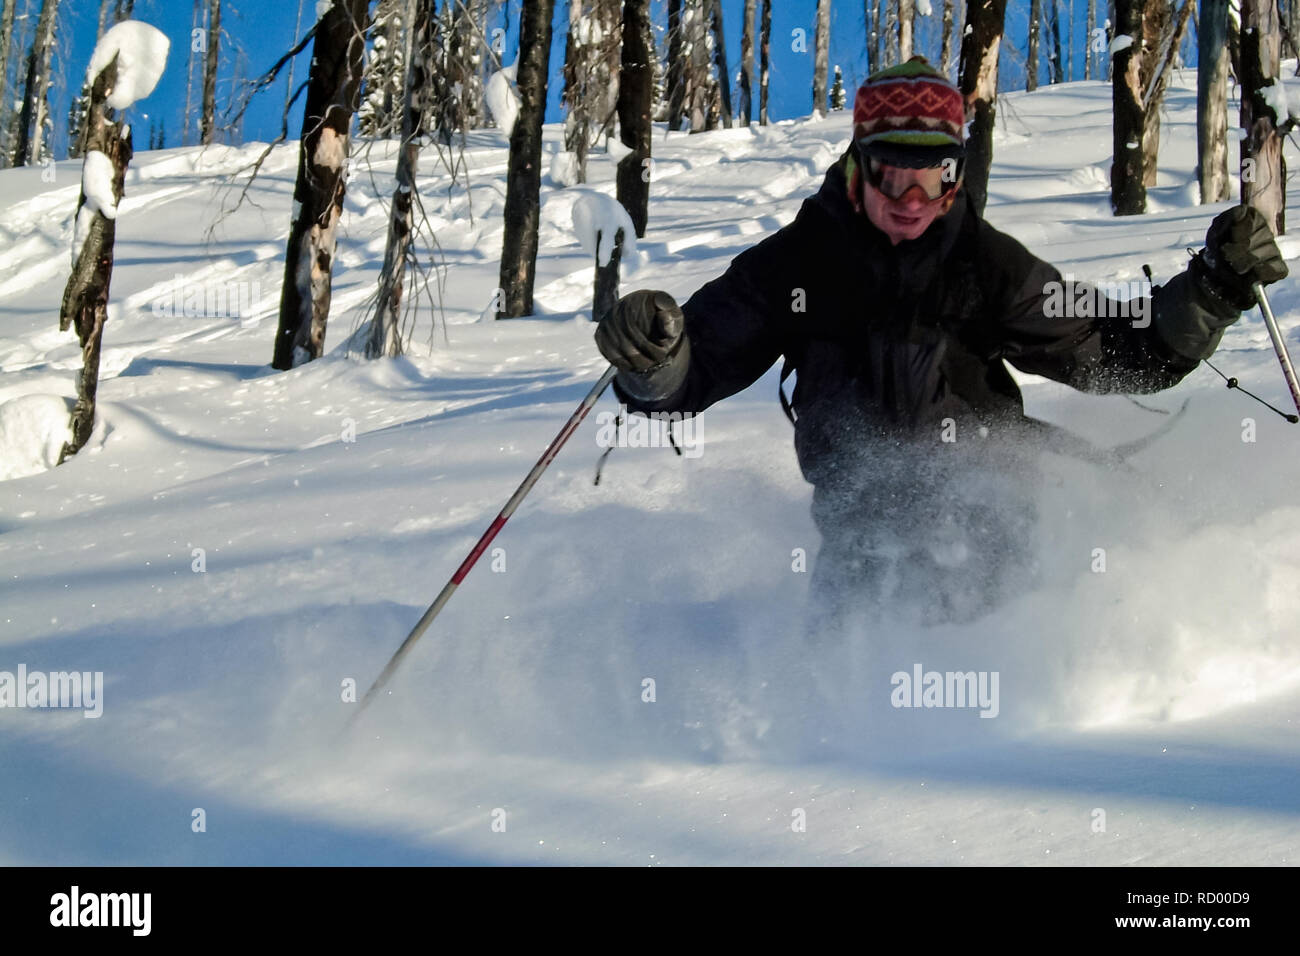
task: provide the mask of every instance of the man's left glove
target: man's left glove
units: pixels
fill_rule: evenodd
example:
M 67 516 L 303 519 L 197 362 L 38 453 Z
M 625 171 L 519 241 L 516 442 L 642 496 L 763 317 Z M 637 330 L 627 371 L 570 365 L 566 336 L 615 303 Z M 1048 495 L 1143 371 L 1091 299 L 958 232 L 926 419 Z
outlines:
M 1266 285 L 1286 277 L 1288 269 L 1277 246 L 1265 216 L 1253 207 L 1237 206 L 1222 213 L 1214 219 L 1207 233 L 1205 249 L 1193 259 L 1192 272 L 1205 291 L 1240 311 L 1250 310 L 1257 302 L 1251 285 L 1256 282 Z

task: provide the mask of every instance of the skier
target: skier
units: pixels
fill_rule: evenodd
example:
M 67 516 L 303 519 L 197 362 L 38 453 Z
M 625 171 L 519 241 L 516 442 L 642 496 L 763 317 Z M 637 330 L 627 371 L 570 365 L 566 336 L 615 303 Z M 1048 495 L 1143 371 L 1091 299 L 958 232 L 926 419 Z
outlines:
M 1033 565 L 1022 545 L 1033 524 L 1032 463 L 1021 396 L 1003 362 L 1088 392 L 1150 393 L 1173 386 L 1215 350 L 1225 328 L 1255 303 L 1251 285 L 1283 279 L 1288 271 L 1262 214 L 1241 206 L 1218 215 L 1188 269 L 1133 302 L 1070 289 L 1057 270 L 987 223 L 970 205 L 961 175 L 965 157 L 964 102 L 958 89 L 919 56 L 869 77 L 855 95 L 852 142 L 790 224 L 735 257 L 724 274 L 701 287 L 681 307 L 664 291 L 637 291 L 622 298 L 595 329 L 598 349 L 618 370 L 614 390 L 631 411 L 696 413 L 752 384 L 782 356 L 798 376 L 788 408 L 800 470 L 813 487 L 813 516 L 823 539 L 811 582 L 822 627 L 842 622 L 849 596 L 867 604 L 909 592 L 930 621 L 976 616 L 997 605 Z M 1077 308 L 1060 309 L 1063 288 Z

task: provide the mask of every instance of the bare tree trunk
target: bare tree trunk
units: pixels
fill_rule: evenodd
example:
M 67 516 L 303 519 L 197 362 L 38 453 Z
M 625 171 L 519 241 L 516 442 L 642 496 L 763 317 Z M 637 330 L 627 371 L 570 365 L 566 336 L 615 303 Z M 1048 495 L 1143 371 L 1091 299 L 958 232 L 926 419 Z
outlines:
M 1060 32 L 1058 0 L 1047 0 L 1048 6 L 1049 29 L 1051 33 L 1053 48 L 1051 60 L 1051 83 L 1056 84 L 1064 82 L 1064 67 Z M 1165 0 L 1158 0 L 1159 3 Z
M 484 38 L 486 31 L 486 0 L 457 0 L 461 35 L 462 53 L 464 60 L 462 101 L 466 119 L 466 129 L 480 128 L 486 125 L 483 70 L 484 58 Z
M 409 36 L 410 0 L 379 0 L 370 28 L 371 51 L 365 62 L 362 84 L 362 97 L 358 120 L 358 131 L 361 136 L 388 139 L 400 137 L 405 98 L 404 84 L 408 65 L 402 58 L 406 55 Z
M 864 40 L 867 63 L 865 68 L 868 76 L 876 69 L 877 59 L 875 53 L 875 25 L 873 17 L 873 0 L 864 0 L 863 6 L 864 24 Z
M 1227 145 L 1228 126 L 1227 109 L 1227 83 L 1228 63 L 1227 46 L 1228 0 L 1200 0 L 1198 32 L 1197 117 L 1198 177 L 1202 203 L 1212 203 L 1226 200 L 1229 196 Z
M 872 63 L 871 68 L 872 72 L 877 72 L 887 65 L 886 58 L 887 54 L 889 26 L 889 18 L 887 0 L 875 0 L 874 13 L 872 18 L 873 36 Z
M 193 98 L 195 81 L 195 75 L 199 62 L 191 42 L 187 47 L 187 73 L 186 94 L 181 145 L 190 145 L 190 134 L 194 102 Z M 194 37 L 194 31 L 200 29 L 201 19 L 201 7 L 204 0 L 194 0 L 192 15 L 192 25 L 190 37 Z
M 296 63 L 296 58 L 291 58 L 288 65 L 285 100 L 283 110 L 284 116 L 289 113 L 294 92 L 294 70 Z M 302 13 L 304 0 L 298 0 L 297 12 L 293 37 L 295 45 L 297 43 L 301 31 Z M 189 92 L 187 88 L 187 111 L 188 113 Z M 195 0 L 195 8 L 197 13 L 199 0 Z
M 760 55 L 760 126 L 768 126 L 768 101 L 770 66 L 771 1 L 772 0 L 761 0 Z
M 1300 2 L 1296 0 L 1288 0 L 1288 20 L 1292 46 L 1297 58 L 1297 74 L 1300 75 Z
M 952 43 L 954 20 L 954 0 L 943 0 L 941 46 L 939 70 L 946 76 L 950 75 L 952 60 Z
M 900 24 L 901 20 L 900 13 L 901 0 L 888 0 L 888 9 L 885 33 L 886 39 L 885 60 L 887 65 L 895 65 L 900 62 L 899 52 Z
M 669 106 L 667 124 L 669 130 L 675 131 L 680 128 L 685 106 L 686 65 L 684 55 L 682 12 L 682 0 L 668 0 L 668 61 L 667 78 Z
M 43 0 L 32 49 L 29 55 L 24 93 L 19 120 L 18 138 L 14 158 L 14 166 L 35 165 L 50 155 L 47 132 L 51 126 L 48 93 L 51 80 L 51 63 L 54 46 L 54 29 L 60 0 Z
M 12 98 L 9 93 L 7 81 L 9 60 L 9 54 L 12 43 L 16 9 L 19 0 L 4 0 L 3 12 L 0 16 L 0 125 L 5 122 L 7 111 L 7 107 Z
M 721 0 L 708 0 L 710 12 L 710 25 L 714 40 L 714 62 L 717 73 L 717 82 L 721 98 L 721 117 L 725 128 L 730 129 L 732 125 L 732 106 L 729 71 L 727 62 Z
M 219 63 L 221 0 L 209 0 L 209 15 L 206 54 L 203 80 L 202 107 L 200 126 L 200 141 L 202 145 L 210 145 L 213 141 L 215 133 L 215 89 Z
M 742 64 L 740 78 L 740 107 L 739 120 L 742 125 L 749 126 L 752 121 L 752 94 L 751 79 L 754 68 L 754 37 L 753 26 L 756 10 L 756 0 L 744 0 L 742 38 L 741 44 L 742 56 Z
M 968 22 L 963 34 L 959 75 L 959 86 L 966 102 L 966 112 L 970 122 L 964 178 L 966 190 L 975 212 L 982 215 L 986 203 L 988 181 L 992 158 L 998 72 L 998 56 L 1005 16 L 1006 0 L 970 0 L 967 16 Z
M 1143 157 L 1144 184 L 1148 187 L 1157 185 L 1157 168 L 1160 137 L 1160 110 L 1173 63 L 1176 58 L 1195 0 L 1185 0 L 1177 18 L 1171 19 L 1172 9 L 1166 0 L 1153 0 L 1147 7 L 1149 16 L 1144 17 L 1144 31 L 1149 43 L 1144 44 L 1142 68 L 1140 72 L 1143 92 L 1142 107 L 1144 114 Z
M 1143 149 L 1144 117 L 1142 107 L 1143 92 L 1140 77 L 1143 28 L 1143 0 L 1115 0 L 1116 20 L 1115 26 L 1116 34 L 1132 37 L 1130 44 L 1112 54 L 1113 156 L 1111 171 L 1111 204 L 1114 215 L 1132 215 L 1144 213 L 1146 193 L 1143 172 Z
M 67 154 L 69 159 L 81 158 L 85 154 L 90 98 L 90 81 L 83 81 L 80 91 L 70 104 L 68 119 L 68 141 Z M 101 0 L 97 28 L 96 44 L 101 39 L 108 24 L 108 10 L 110 0 Z M 154 149 L 152 134 L 149 148 Z M 3 78 L 3 70 L 0 66 L 0 78 Z
M 827 111 L 827 90 L 830 20 L 830 10 L 831 0 L 817 0 L 817 14 L 814 45 L 814 69 L 812 95 L 813 99 L 813 115 L 824 117 Z
M 606 139 L 605 148 L 607 152 L 615 130 L 620 90 L 620 76 L 622 68 L 622 0 L 597 0 L 596 15 L 603 38 L 601 43 L 595 50 L 594 84 L 590 88 L 595 96 L 591 108 L 593 128 L 597 131 L 597 139 L 602 130 Z M 654 97 L 652 68 L 652 102 Z M 655 48 L 651 40 L 650 49 L 653 53 Z
M 431 34 L 435 0 L 413 0 L 412 18 L 406 24 L 406 70 L 403 88 L 403 105 L 400 134 L 401 141 L 396 170 L 396 187 L 393 194 L 384 260 L 380 275 L 376 305 L 365 350 L 366 358 L 395 357 L 403 353 L 401 329 L 407 267 L 414 228 L 413 199 L 415 194 L 420 144 L 423 137 L 431 60 Z
M 900 0 L 899 5 L 898 30 L 899 62 L 905 62 L 910 59 L 913 54 L 915 17 L 916 13 L 915 0 Z
M 654 54 L 650 17 L 650 0 L 627 0 L 623 4 L 622 45 L 622 66 L 619 89 L 618 113 L 621 143 L 631 151 L 619 161 L 616 174 L 616 197 L 631 217 L 637 237 L 644 237 L 647 223 L 652 141 L 651 110 L 653 96 L 651 59 Z
M 1087 0 L 1086 27 L 1084 61 L 1084 80 L 1092 79 L 1094 54 L 1093 51 L 1093 34 L 1096 27 L 1096 0 Z
M 335 0 L 317 26 L 308 81 L 294 197 L 294 214 L 288 239 L 273 366 L 283 371 L 322 356 L 330 307 L 332 272 L 338 226 L 344 200 L 351 125 L 358 105 L 368 9 L 367 0 Z
M 569 0 L 569 28 L 566 40 L 565 60 L 563 70 L 564 87 L 561 96 L 561 102 L 567 109 L 564 124 L 564 144 L 566 152 L 573 154 L 576 161 L 574 176 L 576 183 L 585 183 L 588 148 L 590 144 L 591 106 L 588 85 L 591 79 L 589 28 L 583 22 L 589 13 L 583 0 Z
M 712 83 L 707 44 L 708 26 L 705 7 L 708 0 L 684 0 L 683 21 L 685 36 L 688 44 L 687 87 L 688 106 L 692 134 L 715 128 L 712 112 Z
M 521 20 L 517 83 L 520 103 L 518 115 L 511 137 L 504 216 L 505 228 L 500 273 L 501 304 L 496 318 L 525 316 L 533 313 L 533 293 L 537 256 L 542 147 L 542 128 L 546 102 L 554 0 L 537 0 L 524 5 Z
M 1041 0 L 1031 0 L 1028 25 L 1028 40 L 1026 62 L 1026 91 L 1035 91 L 1038 86 L 1039 47 L 1041 15 Z
M 1280 83 L 1280 18 L 1277 0 L 1241 0 L 1241 94 L 1240 126 L 1248 132 L 1241 142 L 1241 202 L 1257 209 L 1264 215 L 1276 235 L 1285 233 L 1285 197 L 1286 169 L 1278 126 L 1287 121 L 1287 117 L 1276 116 L 1263 95 L 1264 89 Z
M 108 218 L 97 208 L 90 216 L 63 295 L 59 323 L 61 332 L 75 327 L 83 352 L 83 366 L 77 380 L 77 399 L 70 422 L 72 440 L 62 446 L 58 461 L 60 465 L 83 447 L 93 431 L 102 334 L 106 318 L 113 263 L 116 217 Z M 123 197 L 125 172 L 132 155 L 131 132 L 107 118 L 106 99 L 117 84 L 118 58 L 114 58 L 98 75 L 92 84 L 88 142 L 89 148 L 107 156 L 113 167 L 112 192 L 115 207 Z M 87 197 L 83 191 L 79 198 L 76 221 L 81 220 Z

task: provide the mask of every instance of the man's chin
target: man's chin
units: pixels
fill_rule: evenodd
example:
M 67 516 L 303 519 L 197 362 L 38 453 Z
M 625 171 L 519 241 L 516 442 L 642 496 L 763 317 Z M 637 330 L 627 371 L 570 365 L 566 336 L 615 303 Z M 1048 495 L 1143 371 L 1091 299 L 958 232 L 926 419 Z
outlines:
M 892 223 L 889 235 L 894 244 L 903 241 L 908 241 L 916 239 L 922 236 L 932 221 L 923 218 L 916 222 L 904 225 L 896 221 Z

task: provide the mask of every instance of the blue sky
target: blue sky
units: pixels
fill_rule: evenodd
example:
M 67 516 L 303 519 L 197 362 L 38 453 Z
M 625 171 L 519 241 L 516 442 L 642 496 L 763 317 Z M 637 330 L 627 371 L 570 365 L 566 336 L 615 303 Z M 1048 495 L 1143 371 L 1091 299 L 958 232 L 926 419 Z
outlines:
M 293 44 L 298 0 L 226 0 L 222 23 L 238 51 L 227 48 L 218 89 L 219 105 L 229 100 L 236 55 L 242 56 L 243 76 L 262 74 Z M 177 145 L 183 125 L 192 0 L 137 0 L 135 16 L 162 29 L 173 41 L 168 69 L 154 94 L 135 108 L 136 146 L 145 148 L 150 122 L 165 123 L 168 145 Z M 805 114 L 810 110 L 812 69 L 811 38 L 817 0 L 773 0 L 771 114 L 776 120 Z M 64 82 L 56 84 L 53 107 L 58 126 L 56 154 L 65 156 L 65 128 L 70 88 L 78 88 L 94 42 L 99 0 L 63 0 L 57 68 Z M 832 6 L 831 63 L 841 65 L 850 92 L 866 73 L 862 0 L 840 0 Z M 276 135 L 286 90 L 285 78 L 259 96 L 245 117 L 244 139 L 268 140 Z M 1020 52 L 1003 51 L 1003 88 L 1024 85 L 1023 53 L 1029 0 L 1010 0 L 1007 18 L 1008 43 Z M 557 0 L 547 121 L 560 119 L 559 97 L 567 0 Z M 728 57 L 733 78 L 739 69 L 743 0 L 723 0 Z M 935 14 L 918 22 L 918 50 L 938 54 L 941 0 L 932 0 Z M 520 0 L 508 0 L 505 18 L 507 62 L 514 60 Z M 1086 0 L 1071 0 L 1061 6 L 1077 22 L 1077 45 L 1081 51 Z M 665 0 L 653 0 L 653 22 L 661 30 L 666 23 Z M 807 54 L 795 51 L 794 30 L 805 29 L 809 37 Z M 305 79 L 310 49 L 298 57 L 294 82 Z M 314 0 L 305 0 L 303 16 L 309 23 L 314 17 Z M 1081 52 L 1076 51 L 1073 76 L 1082 79 Z M 300 113 L 290 122 L 290 135 L 296 138 L 301 122 Z

